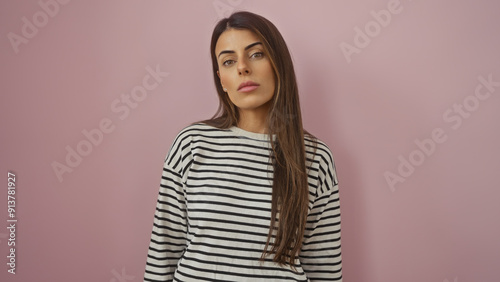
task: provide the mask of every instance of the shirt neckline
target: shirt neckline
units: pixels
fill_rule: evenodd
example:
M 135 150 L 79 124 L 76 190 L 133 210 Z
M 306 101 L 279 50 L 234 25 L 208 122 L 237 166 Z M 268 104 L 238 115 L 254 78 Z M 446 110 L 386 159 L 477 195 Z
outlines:
M 269 135 L 266 133 L 259 133 L 247 131 L 236 126 L 231 126 L 229 129 L 234 133 L 239 136 L 244 136 L 249 138 L 267 141 L 269 141 Z M 273 140 L 275 140 L 276 136 L 276 134 L 273 134 Z

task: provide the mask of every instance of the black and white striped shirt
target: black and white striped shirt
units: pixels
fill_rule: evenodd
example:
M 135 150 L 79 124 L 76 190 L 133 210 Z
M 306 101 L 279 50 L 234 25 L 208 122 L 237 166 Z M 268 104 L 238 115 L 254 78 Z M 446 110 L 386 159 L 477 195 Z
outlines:
M 309 193 L 309 211 L 302 249 L 295 262 L 296 271 L 284 266 L 280 266 L 267 257 L 264 262 L 259 261 L 266 242 L 270 223 L 273 170 L 269 157 L 270 145 L 269 135 L 249 132 L 237 127 L 222 129 L 199 123 L 185 127 L 176 137 L 165 159 L 143 281 L 335 281 L 342 281 L 341 265 L 340 220 L 339 192 L 335 166 L 331 151 L 321 140 L 317 139 L 317 149 L 314 155 L 312 139 L 305 137 Z

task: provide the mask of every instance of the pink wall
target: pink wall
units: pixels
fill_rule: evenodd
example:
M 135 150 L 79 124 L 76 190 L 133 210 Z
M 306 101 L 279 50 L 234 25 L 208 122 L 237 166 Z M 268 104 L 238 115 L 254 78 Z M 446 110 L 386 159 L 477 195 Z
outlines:
M 328 143 L 334 154 L 341 186 L 343 262 L 345 281 L 390 282 L 498 281 L 500 276 L 500 216 L 498 173 L 500 166 L 500 127 L 500 70 L 499 3 L 495 1 L 393 1 L 260 1 L 240 0 L 190 1 L 1 1 L 0 6 L 1 51 L 0 172 L 3 189 L 0 195 L 1 210 L 0 251 L 4 263 L 0 271 L 0 281 L 142 281 L 163 160 L 176 133 L 188 123 L 211 116 L 216 109 L 217 101 L 209 65 L 209 40 L 212 29 L 219 16 L 216 8 L 249 10 L 264 15 L 278 26 L 291 49 L 299 82 L 305 127 Z M 7 174 L 10 170 L 16 174 L 16 275 L 7 273 L 8 251 Z M 55 162 L 68 167 L 59 180 L 52 166 Z M 67 148 L 79 151 L 86 156 L 66 160 Z M 138 100 L 124 101 L 132 93 Z M 92 136 L 91 141 L 82 133 L 85 129 Z M 156 78 L 150 74 L 158 68 Z

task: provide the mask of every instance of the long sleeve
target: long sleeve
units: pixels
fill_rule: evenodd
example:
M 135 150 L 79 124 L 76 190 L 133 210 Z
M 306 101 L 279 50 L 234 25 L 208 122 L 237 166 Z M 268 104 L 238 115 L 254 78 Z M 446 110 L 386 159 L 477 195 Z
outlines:
M 292 271 L 288 265 L 280 265 L 271 260 L 260 261 L 269 230 L 272 195 L 272 168 L 269 163 L 270 139 L 267 134 L 249 132 L 236 127 L 221 129 L 205 124 L 193 124 L 182 130 L 178 135 L 165 159 L 154 219 L 154 225 L 148 252 L 144 281 L 271 281 L 275 282 L 296 281 L 310 282 L 319 281 L 342 281 L 340 249 L 340 215 L 337 180 L 332 156 L 327 146 L 318 139 L 316 147 L 312 138 L 306 138 L 306 163 L 309 187 L 309 211 L 303 245 L 296 264 L 302 270 Z
M 342 274 L 340 212 L 339 190 L 335 167 L 331 153 L 327 147 L 325 146 L 321 154 L 322 155 L 318 171 L 318 185 L 316 195 L 312 207 L 308 216 L 307 221 L 303 244 L 300 255 L 300 260 L 303 268 L 310 282 L 319 281 L 342 281 Z
M 148 250 L 144 277 L 144 281 L 172 281 L 179 260 L 183 254 L 187 244 L 187 226 L 186 201 L 183 186 L 186 163 L 189 159 L 190 154 L 184 152 L 189 151 L 188 146 L 182 145 L 182 140 L 179 135 L 171 148 L 165 160 L 162 173 L 154 218 L 150 244 Z

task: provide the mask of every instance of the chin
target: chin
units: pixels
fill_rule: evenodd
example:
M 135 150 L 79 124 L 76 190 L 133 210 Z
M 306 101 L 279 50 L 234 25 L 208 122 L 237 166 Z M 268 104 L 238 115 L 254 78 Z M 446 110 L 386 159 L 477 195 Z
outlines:
M 239 105 L 241 106 L 236 105 L 239 110 L 249 111 L 250 110 L 255 110 L 263 106 L 263 104 L 260 104 L 256 105 Z

